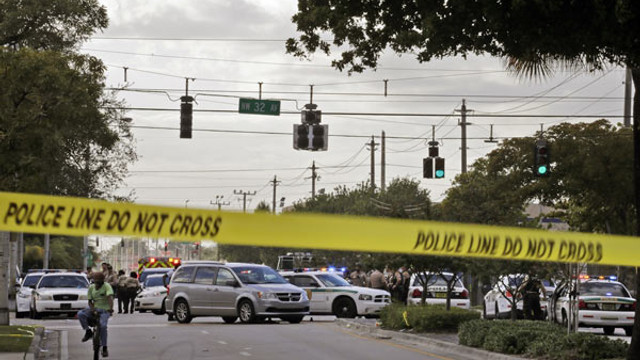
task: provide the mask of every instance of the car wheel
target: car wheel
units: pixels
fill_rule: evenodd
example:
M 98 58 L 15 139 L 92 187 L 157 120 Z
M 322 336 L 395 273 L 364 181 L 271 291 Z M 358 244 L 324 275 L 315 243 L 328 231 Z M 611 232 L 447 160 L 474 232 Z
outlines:
M 287 316 L 281 317 L 281 319 L 288 322 L 292 324 L 296 324 L 301 323 L 304 317 L 303 315 L 290 315 L 292 316 Z
M 165 305 L 163 301 L 161 309 L 157 310 L 152 310 L 152 313 L 156 315 L 162 315 L 166 313 Z M 142 312 L 142 310 L 139 311 Z
M 255 320 L 255 313 L 253 305 L 250 300 L 243 300 L 239 303 L 238 307 L 238 311 L 239 317 L 242 323 L 253 323 Z
M 562 322 L 563 327 L 567 327 L 568 325 L 568 320 L 567 315 L 564 309 L 562 311 Z
M 181 299 L 176 302 L 175 309 L 175 316 L 176 320 L 180 323 L 190 323 L 192 319 L 190 312 L 189 306 L 186 301 Z
M 223 321 L 228 324 L 234 324 L 237 319 L 237 317 L 235 316 L 224 316 L 226 317 L 222 317 Z
M 625 334 L 625 335 L 630 337 L 631 336 L 632 336 L 633 331 L 633 327 L 631 326 L 627 327 L 624 328 Z
M 613 335 L 615 331 L 615 328 L 610 326 L 606 326 L 602 328 L 605 335 Z
M 345 297 L 341 297 L 336 300 L 333 305 L 333 312 L 336 317 L 341 318 L 355 318 L 357 315 L 357 309 L 355 303 L 349 298 Z

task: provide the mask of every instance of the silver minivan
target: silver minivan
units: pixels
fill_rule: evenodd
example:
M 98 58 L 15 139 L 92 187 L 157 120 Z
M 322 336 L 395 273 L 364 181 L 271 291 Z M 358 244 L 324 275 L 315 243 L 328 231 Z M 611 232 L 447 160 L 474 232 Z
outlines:
M 291 323 L 300 323 L 305 315 L 309 314 L 309 300 L 305 291 L 291 284 L 269 266 L 244 263 L 223 263 L 212 261 L 184 261 L 181 267 L 176 270 L 170 281 L 166 303 L 166 311 L 181 323 L 189 323 L 194 317 L 205 316 L 221 316 L 226 323 L 234 323 L 239 317 L 242 323 L 251 323 L 270 317 L 276 317 Z

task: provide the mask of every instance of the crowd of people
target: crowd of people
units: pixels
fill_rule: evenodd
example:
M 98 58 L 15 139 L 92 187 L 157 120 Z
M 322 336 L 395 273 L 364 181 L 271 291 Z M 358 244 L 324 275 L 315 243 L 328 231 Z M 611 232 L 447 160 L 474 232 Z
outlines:
M 393 300 L 399 302 L 406 303 L 408 295 L 409 286 L 411 275 L 404 265 L 394 271 L 387 265 L 382 272 L 378 268 L 374 268 L 365 273 L 360 264 L 356 264 L 353 271 L 344 274 L 346 279 L 354 286 L 370 287 L 389 291 Z

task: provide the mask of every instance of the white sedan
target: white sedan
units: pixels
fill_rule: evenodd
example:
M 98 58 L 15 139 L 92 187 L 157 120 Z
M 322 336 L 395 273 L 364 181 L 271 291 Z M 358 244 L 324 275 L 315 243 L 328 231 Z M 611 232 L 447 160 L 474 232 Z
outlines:
M 308 272 L 281 272 L 280 274 L 290 282 L 290 283 L 306 290 L 310 301 L 310 313 L 321 315 L 323 314 L 328 315 L 332 314 L 341 318 L 354 318 L 359 315 L 368 317 L 378 316 L 382 308 L 390 304 L 391 300 L 390 294 L 388 291 L 364 287 L 353 286 L 339 276 L 334 273 L 321 271 L 310 271 Z
M 30 306 L 32 293 L 42 275 L 45 273 L 41 272 L 33 272 L 27 274 L 23 279 L 19 288 L 16 295 L 16 318 L 22 318 L 28 315 L 30 311 Z
M 167 289 L 164 284 L 163 279 L 165 275 L 163 274 L 159 274 L 157 275 L 149 275 L 145 280 L 142 291 L 137 296 L 135 300 L 135 308 L 142 313 L 149 310 L 157 315 L 161 315 L 165 313 L 165 299 L 167 295 Z
M 446 304 L 447 288 L 447 282 L 452 280 L 453 273 L 444 272 L 441 274 L 422 273 L 419 278 L 417 273 L 411 275 L 407 303 L 417 305 L 421 303 L 424 290 L 423 284 L 426 283 L 427 287 L 427 291 L 425 295 L 425 304 Z M 470 308 L 469 292 L 458 278 L 453 285 L 450 302 L 451 306 L 468 309 Z
M 88 292 L 89 282 L 84 274 L 69 272 L 58 272 L 43 274 L 33 292 L 30 309 L 32 318 L 40 319 L 43 315 L 58 314 L 66 314 L 72 318 L 78 311 L 88 307 Z
M 578 289 L 578 327 L 602 328 L 606 335 L 612 335 L 616 328 L 623 328 L 627 336 L 632 336 L 635 314 L 636 301 L 622 283 L 612 280 L 586 280 L 580 282 Z M 566 284 L 558 290 L 553 308 L 554 312 L 553 316 L 555 321 L 566 326 L 569 320 L 572 285 Z

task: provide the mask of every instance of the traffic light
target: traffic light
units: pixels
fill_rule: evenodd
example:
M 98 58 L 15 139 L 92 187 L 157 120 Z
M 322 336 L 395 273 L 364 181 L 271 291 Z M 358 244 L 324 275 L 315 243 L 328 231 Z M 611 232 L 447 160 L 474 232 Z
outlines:
M 433 179 L 433 157 L 423 158 L 423 178 Z
M 193 118 L 192 114 L 193 110 L 193 105 L 191 102 L 193 101 L 193 97 L 189 96 L 182 96 L 181 99 L 182 100 L 181 105 L 180 131 L 180 138 L 192 138 L 192 122 Z
M 300 149 L 305 150 L 309 148 L 309 125 L 305 124 L 294 124 L 294 149 Z
M 311 151 L 326 151 L 328 147 L 328 125 L 324 125 L 314 124 L 312 127 L 312 144 Z
M 301 113 L 301 117 L 302 123 L 311 124 L 319 124 L 321 121 L 321 111 L 319 110 L 315 110 L 314 106 L 313 109 L 303 109 Z
M 549 148 L 547 143 L 545 139 L 540 139 L 536 141 L 534 156 L 534 174 L 540 177 L 544 176 L 548 176 L 550 172 L 550 153 Z
M 435 178 L 437 179 L 441 179 L 445 177 L 445 159 L 440 157 L 436 157 L 435 160 Z

